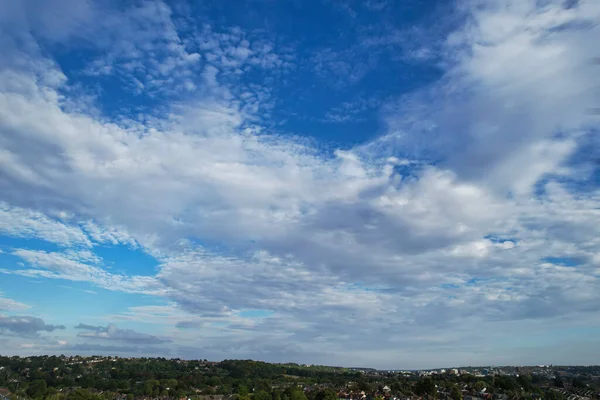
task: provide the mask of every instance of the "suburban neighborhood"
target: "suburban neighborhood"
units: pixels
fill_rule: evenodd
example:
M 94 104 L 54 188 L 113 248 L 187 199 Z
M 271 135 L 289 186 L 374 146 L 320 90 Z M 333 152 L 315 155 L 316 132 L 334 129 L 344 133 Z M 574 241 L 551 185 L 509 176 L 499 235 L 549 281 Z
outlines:
M 48 399 L 109 400 L 165 400 L 169 399 L 190 400 L 522 400 L 600 400 L 600 367 L 555 366 L 547 365 L 522 367 L 502 366 L 472 367 L 456 367 L 428 370 L 379 370 L 368 368 L 350 368 L 292 364 L 274 364 L 248 360 L 228 360 L 222 361 L 140 358 L 61 356 L 44 356 L 40 357 L 0 357 L 0 400 Z

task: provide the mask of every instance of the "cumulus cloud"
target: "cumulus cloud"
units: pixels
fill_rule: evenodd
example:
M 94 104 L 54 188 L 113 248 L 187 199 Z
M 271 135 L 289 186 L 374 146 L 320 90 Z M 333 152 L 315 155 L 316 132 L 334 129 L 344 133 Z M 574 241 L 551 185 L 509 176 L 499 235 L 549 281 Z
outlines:
M 86 325 L 87 324 L 80 324 L 75 327 L 75 329 L 82 330 L 83 332 L 78 333 L 78 337 L 118 341 L 126 343 L 143 344 L 157 344 L 171 341 L 169 340 L 160 338 L 155 336 L 137 332 L 133 330 L 125 329 L 119 329 L 115 324 L 110 324 L 106 327 Z
M 403 97 L 397 104 L 389 106 L 388 119 L 390 134 L 382 139 L 382 145 L 391 141 L 401 149 L 412 149 L 433 158 L 465 179 L 475 180 L 514 195 L 529 195 L 541 178 L 551 176 L 565 176 L 575 172 L 565 165 L 594 130 L 590 130 L 598 121 L 589 117 L 585 111 L 599 100 L 597 88 L 600 83 L 596 68 L 590 61 L 594 53 L 589 43 L 598 35 L 599 8 L 595 2 L 585 1 L 573 8 L 565 8 L 562 2 L 553 1 L 540 4 L 534 1 L 497 1 L 475 9 L 476 2 L 464 3 L 467 21 L 464 26 L 448 35 L 442 51 L 449 66 L 444 78 L 427 90 Z
M 55 325 L 47 324 L 40 318 L 29 316 L 4 316 L 0 315 L 0 333 L 7 334 L 15 334 L 23 336 L 35 336 L 42 332 L 51 332 L 58 330 L 65 329 L 64 325 Z

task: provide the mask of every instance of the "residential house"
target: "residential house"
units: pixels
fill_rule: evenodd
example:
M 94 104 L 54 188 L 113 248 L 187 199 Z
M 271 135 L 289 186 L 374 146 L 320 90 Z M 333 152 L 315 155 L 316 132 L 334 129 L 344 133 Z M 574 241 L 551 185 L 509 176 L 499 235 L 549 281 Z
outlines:
M 0 400 L 8 400 L 11 395 L 11 392 L 4 388 L 0 388 Z

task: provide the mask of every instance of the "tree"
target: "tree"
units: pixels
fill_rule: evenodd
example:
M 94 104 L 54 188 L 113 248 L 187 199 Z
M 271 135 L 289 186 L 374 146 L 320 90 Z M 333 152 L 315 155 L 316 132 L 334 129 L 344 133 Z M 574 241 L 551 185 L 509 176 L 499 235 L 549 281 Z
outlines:
M 86 389 L 77 389 L 76 391 L 68 396 L 69 400 L 98 400 L 100 396 L 98 396 Z
M 228 395 L 231 393 L 231 389 L 229 385 L 221 385 L 217 390 L 217 394 L 222 395 Z
M 329 389 L 325 389 L 318 392 L 315 398 L 315 400 L 337 400 L 338 398 L 336 394 L 333 390 Z
M 579 389 L 586 388 L 586 385 L 581 378 L 575 377 L 572 381 L 572 387 L 576 389 Z
M 165 386 L 168 388 L 173 390 L 174 389 L 179 385 L 179 383 L 177 379 L 166 379 L 164 382 L 164 386 Z
M 398 381 L 396 381 L 392 383 L 390 387 L 391 391 L 396 394 L 401 392 L 403 388 L 402 384 Z
M 211 395 L 215 394 L 215 390 L 211 387 L 210 386 L 203 389 L 202 392 L 205 395 Z
M 462 394 L 458 386 L 456 385 L 452 385 L 450 392 L 450 395 L 453 400 L 462 400 L 463 398 Z
M 106 383 L 106 390 L 113 391 L 115 391 L 118 387 L 117 381 L 113 380 L 114 379 L 109 379 Z
M 238 386 L 236 389 L 236 393 L 241 396 L 246 396 L 249 394 L 249 390 L 247 386 L 243 385 L 238 385 Z
M 118 389 L 121 390 L 129 390 L 130 386 L 130 385 L 129 381 L 122 379 L 118 380 L 117 380 L 116 384 Z
M 157 389 L 159 385 L 159 382 L 157 380 L 151 379 L 152 380 L 147 380 L 145 384 L 145 393 L 147 396 L 151 396 L 154 395 L 155 388 L 156 389 Z
M 221 384 L 222 383 L 220 378 L 217 376 L 213 376 L 208 379 L 207 384 L 211 386 L 217 386 Z
M 434 396 L 437 394 L 437 390 L 435 384 L 431 378 L 426 377 L 426 378 L 419 379 L 415 385 L 415 393 L 421 396 L 428 395 Z
M 494 385 L 498 388 L 504 391 L 508 391 L 515 390 L 517 386 L 515 381 L 513 377 L 507 376 L 498 376 L 496 377 L 495 378 Z
M 357 384 L 358 390 L 362 391 L 369 392 L 372 390 L 372 385 L 365 381 L 366 380 L 361 379 Z
M 528 390 L 530 389 L 532 385 L 531 384 L 532 380 L 530 375 L 519 375 L 519 377 L 517 379 L 518 384 L 526 390 Z
M 259 390 L 259 391 L 253 394 L 253 400 L 272 400 L 272 398 L 270 394 L 263 390 Z
M 291 400 L 307 400 L 307 398 L 305 394 L 302 390 L 298 389 L 298 390 L 293 391 L 291 396 L 290 399 Z
M 285 390 L 282 397 L 284 400 L 307 400 L 307 398 L 303 391 L 297 387 L 289 387 L 285 389 Z
M 27 395 L 33 398 L 42 398 L 45 396 L 47 389 L 47 385 L 45 380 L 40 379 L 32 381 L 26 391 Z
M 255 391 L 261 391 L 270 392 L 271 390 L 271 385 L 269 381 L 265 379 L 262 379 L 258 381 L 254 386 Z
M 562 394 L 554 390 L 548 390 L 545 394 L 545 399 L 550 400 L 562 400 L 563 398 Z
M 564 383 L 561 377 L 560 376 L 556 376 L 554 380 L 554 386 L 558 388 L 564 388 Z
M 484 381 L 481 380 L 474 383 L 473 388 L 474 389 L 479 392 L 487 388 L 488 384 Z

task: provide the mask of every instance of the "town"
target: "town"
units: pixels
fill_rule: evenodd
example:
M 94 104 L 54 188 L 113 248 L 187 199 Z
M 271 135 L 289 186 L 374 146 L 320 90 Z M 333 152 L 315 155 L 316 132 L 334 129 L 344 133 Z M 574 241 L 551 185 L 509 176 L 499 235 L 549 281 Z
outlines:
M 378 370 L 370 368 L 347 368 L 288 363 L 277 364 L 248 360 L 227 360 L 219 362 L 157 358 L 127 358 L 96 356 L 60 356 L 15 357 L 0 357 L 0 400 L 46 399 L 51 400 L 73 399 L 82 400 L 165 400 L 169 399 L 192 400 L 457 400 L 595 400 L 600 399 L 600 366 L 499 366 L 459 367 L 430 370 Z

